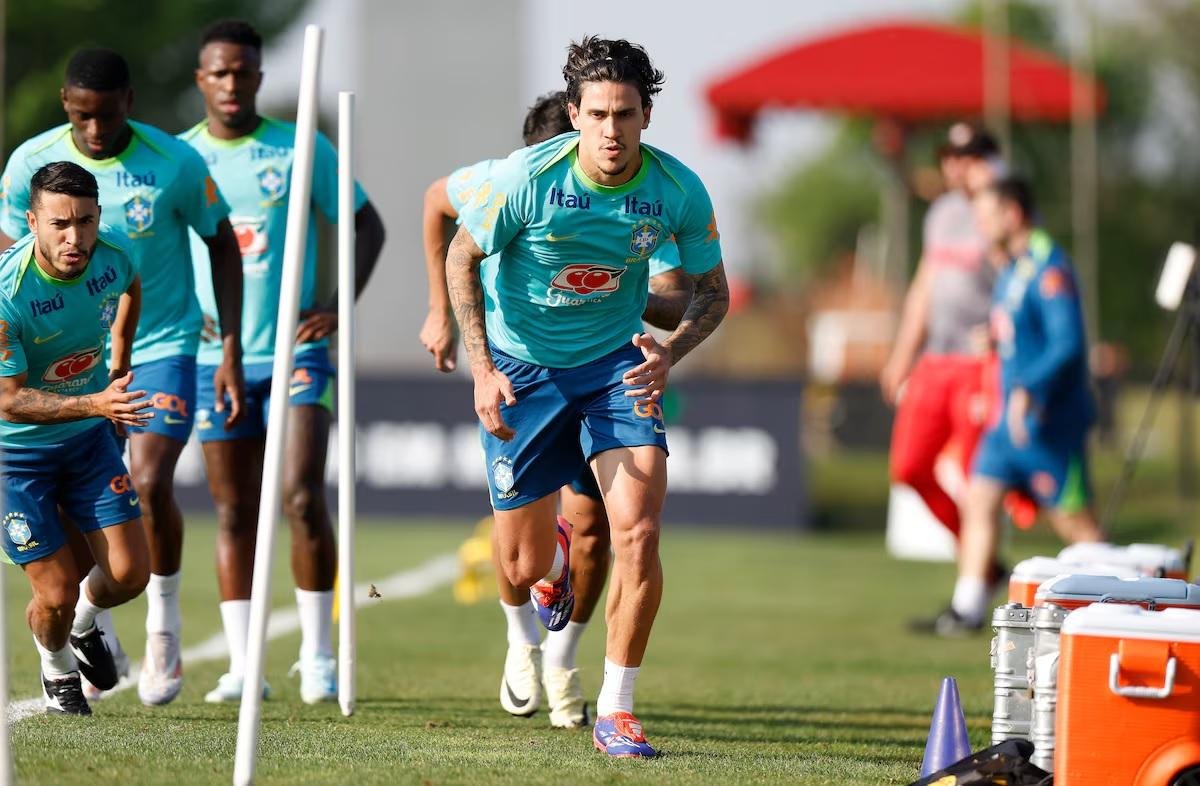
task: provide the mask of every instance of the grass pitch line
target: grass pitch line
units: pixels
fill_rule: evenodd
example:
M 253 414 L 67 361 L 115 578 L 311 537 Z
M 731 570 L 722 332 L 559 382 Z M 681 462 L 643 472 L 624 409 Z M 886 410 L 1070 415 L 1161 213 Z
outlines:
M 410 599 L 428 594 L 451 583 L 458 576 L 459 562 L 457 555 L 450 553 L 434 557 L 418 567 L 396 573 L 379 580 L 357 584 L 354 591 L 355 607 L 360 608 L 388 601 Z M 217 633 L 198 644 L 182 651 L 181 658 L 185 664 L 203 662 L 228 657 L 228 647 L 223 633 Z M 272 609 L 266 639 L 273 640 L 299 631 L 299 617 L 294 605 Z M 44 697 L 38 696 L 11 702 L 8 707 L 8 718 L 10 725 L 43 712 Z M 104 695 L 109 695 L 135 687 L 137 683 L 136 677 L 141 665 L 140 661 L 131 664 L 131 677 L 123 678 L 119 684 Z M 378 597 L 367 597 L 372 584 Z

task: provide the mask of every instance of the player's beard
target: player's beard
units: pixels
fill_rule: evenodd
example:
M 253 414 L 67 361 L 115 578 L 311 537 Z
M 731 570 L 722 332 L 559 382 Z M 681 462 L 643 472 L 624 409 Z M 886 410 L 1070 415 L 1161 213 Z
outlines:
M 56 273 L 68 280 L 78 278 L 86 270 L 95 249 L 95 243 L 89 248 L 77 248 L 84 258 L 78 266 L 78 269 L 68 273 L 64 269 L 65 265 L 62 259 L 62 254 L 57 252 L 57 249 L 51 249 L 48 244 L 44 244 L 39 241 L 39 250 L 43 258 L 51 261 L 51 266 Z

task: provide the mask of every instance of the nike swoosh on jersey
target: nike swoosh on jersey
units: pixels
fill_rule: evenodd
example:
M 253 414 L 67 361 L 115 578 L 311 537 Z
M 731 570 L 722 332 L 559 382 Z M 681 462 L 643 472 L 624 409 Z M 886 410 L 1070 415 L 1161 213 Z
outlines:
M 546 240 L 551 243 L 568 241 L 578 237 L 578 233 L 576 233 L 565 235 L 555 235 L 550 231 L 546 236 Z
M 34 339 L 35 344 L 39 345 L 50 341 L 56 338 L 61 335 L 64 331 L 60 329 L 59 331 L 47 337 L 36 336 Z
M 519 710 L 523 710 L 530 702 L 532 697 L 521 699 L 515 695 L 505 678 L 504 683 L 508 698 L 514 707 Z

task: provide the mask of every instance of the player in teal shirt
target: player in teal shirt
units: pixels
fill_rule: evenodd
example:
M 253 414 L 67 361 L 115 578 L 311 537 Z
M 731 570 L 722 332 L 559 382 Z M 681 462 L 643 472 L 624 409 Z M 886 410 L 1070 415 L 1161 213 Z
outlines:
M 230 667 L 206 697 L 209 702 L 241 701 L 261 476 L 246 469 L 262 467 L 271 390 L 278 307 L 295 138 L 295 125 L 258 115 L 255 98 L 261 81 L 261 38 L 251 25 L 237 19 L 216 22 L 203 33 L 195 81 L 205 100 L 206 119 L 180 136 L 202 155 L 232 209 L 231 219 L 239 241 L 245 282 L 242 330 L 246 385 L 245 418 L 231 427 L 210 378 L 221 356 L 218 344 L 202 342 L 199 356 L 197 430 L 218 514 L 218 581 L 221 597 L 221 614 L 230 651 Z M 317 213 L 331 222 L 338 221 L 336 152 L 326 137 L 317 134 L 314 157 L 311 202 L 313 216 L 308 225 L 293 376 L 291 382 L 283 497 L 292 535 L 292 563 L 301 628 L 299 668 L 301 698 L 308 703 L 336 700 L 336 668 L 330 635 L 337 550 L 325 498 L 325 471 L 334 382 L 328 342 L 337 325 L 336 296 L 325 302 L 317 301 Z M 385 241 L 382 221 L 361 187 L 355 189 L 357 292 L 363 291 Z M 193 251 L 202 308 L 210 324 L 219 323 L 217 305 L 207 281 L 209 264 L 207 250 L 194 238 Z
M 575 602 L 569 623 L 562 630 L 549 632 L 543 642 L 538 634 L 534 612 L 529 599 L 516 608 L 500 602 L 507 621 L 509 646 L 499 695 L 502 709 L 517 716 L 530 716 L 540 708 L 544 696 L 552 727 L 577 728 L 587 724 L 587 704 L 575 658 L 579 641 L 591 618 L 606 583 L 611 551 L 609 524 L 602 497 L 591 470 L 584 465 L 578 477 L 559 491 L 561 512 L 572 523 L 571 580 Z M 426 191 L 423 223 L 430 310 L 421 334 L 421 341 L 432 354 L 438 371 L 454 370 L 457 338 L 445 282 L 446 218 L 459 222 L 462 208 L 471 201 L 476 188 L 489 180 L 493 169 L 501 161 L 487 160 L 460 169 L 434 182 Z M 673 242 L 657 248 L 650 260 L 650 293 L 643 319 L 656 327 L 672 331 L 679 322 L 691 298 L 691 280 L 682 272 Z M 528 147 L 572 130 L 563 90 L 540 97 L 526 114 L 523 132 Z M 494 284 L 497 267 L 494 255 L 480 265 L 486 292 Z M 536 678 L 538 659 L 541 663 L 541 685 Z
M 111 689 L 118 680 L 116 664 L 97 624 L 97 615 L 140 594 L 148 581 L 149 559 L 139 504 L 108 421 L 124 427 L 142 427 L 151 417 L 142 390 L 131 391 L 130 355 L 140 304 L 140 282 L 116 232 L 101 225 L 96 179 L 79 165 L 60 161 L 39 168 L 24 186 L 31 196 L 25 224 L 31 231 L 0 256 L 0 472 L 3 557 L 23 568 L 34 593 L 26 614 L 40 656 L 45 707 L 48 713 L 90 715 L 79 672 L 95 685 Z M 80 564 L 59 520 L 62 511 L 96 556 L 96 564 Z M 113 365 L 110 372 L 104 345 L 111 332 Z
M 655 756 L 633 712 L 633 690 L 663 587 L 657 544 L 666 483 L 666 441 L 660 401 L 670 368 L 714 330 L 728 308 L 728 291 L 711 203 L 699 178 L 674 158 L 641 142 L 662 77 L 643 49 L 626 41 L 589 38 L 570 47 L 564 73 L 571 124 L 579 131 L 512 153 L 473 194 L 447 258 L 447 282 L 475 382 L 475 409 L 480 419 L 493 505 L 500 595 L 508 606 L 519 606 L 527 593 L 548 630 L 565 628 L 574 606 L 569 567 L 571 523 L 556 515 L 555 491 L 578 474 L 583 453 L 596 476 L 608 510 L 614 553 L 605 676 L 596 709 L 594 745 L 611 756 Z M 641 317 L 647 301 L 648 258 L 674 236 L 682 268 L 692 278 L 695 292 L 678 328 L 661 344 L 642 330 Z M 481 280 L 480 265 L 488 255 L 497 254 L 495 282 Z
M 163 704 L 174 698 L 182 684 L 178 595 L 183 519 L 174 497 L 174 469 L 190 433 L 195 409 L 195 356 L 201 324 L 189 248 L 188 227 L 205 237 L 214 257 L 213 275 L 223 313 L 223 358 L 214 384 L 230 392 L 233 422 L 241 415 L 242 379 L 240 352 L 241 270 L 227 206 L 199 155 L 187 145 L 154 127 L 128 120 L 133 98 L 127 63 L 116 51 L 91 49 L 78 51 L 69 61 L 61 97 L 69 122 L 26 141 L 11 154 L 0 185 L 0 247 L 26 232 L 23 216 L 29 205 L 28 177 L 41 165 L 58 160 L 74 161 L 97 177 L 105 219 L 119 234 L 143 282 L 145 308 L 133 348 L 132 365 L 158 416 L 130 439 L 131 468 L 139 493 L 146 503 L 145 521 L 152 559 L 147 622 L 147 653 L 139 679 L 139 694 L 145 704 Z M 128 660 L 112 638 L 121 670 L 128 670 Z M 110 631 L 112 622 L 103 618 L 101 626 Z

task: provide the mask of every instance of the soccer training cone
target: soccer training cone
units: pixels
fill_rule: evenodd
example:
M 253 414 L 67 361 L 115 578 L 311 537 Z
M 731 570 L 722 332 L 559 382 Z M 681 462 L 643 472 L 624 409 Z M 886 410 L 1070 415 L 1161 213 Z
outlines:
M 921 777 L 927 776 L 961 760 L 971 754 L 964 715 L 962 710 L 956 682 L 953 677 L 947 677 L 942 680 L 931 724 L 930 730 L 920 772 Z

